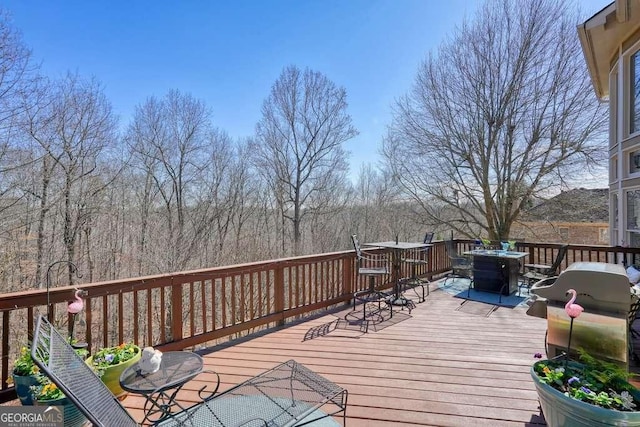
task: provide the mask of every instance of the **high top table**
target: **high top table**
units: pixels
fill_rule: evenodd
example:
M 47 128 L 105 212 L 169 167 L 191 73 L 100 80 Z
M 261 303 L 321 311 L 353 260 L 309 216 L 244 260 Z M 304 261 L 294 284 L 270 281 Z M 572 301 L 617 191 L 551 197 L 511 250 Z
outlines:
M 391 249 L 392 257 L 392 281 L 394 284 L 394 299 L 393 304 L 398 305 L 409 306 L 410 301 L 400 295 L 400 274 L 402 259 L 402 253 L 407 250 L 416 249 L 423 249 L 432 245 L 418 242 L 382 241 L 384 242 L 379 242 L 365 243 L 364 246 Z

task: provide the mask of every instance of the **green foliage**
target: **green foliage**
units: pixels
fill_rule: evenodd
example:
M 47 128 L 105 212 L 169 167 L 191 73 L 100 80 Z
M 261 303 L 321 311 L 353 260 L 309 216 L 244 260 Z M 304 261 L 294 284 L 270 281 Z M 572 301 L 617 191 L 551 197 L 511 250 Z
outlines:
M 565 369 L 565 359 L 546 360 L 535 363 L 534 369 L 540 380 L 574 399 L 590 403 L 605 408 L 626 411 L 634 411 L 640 404 L 640 392 L 626 381 L 633 375 L 614 363 L 608 362 L 595 358 L 580 348 L 580 363 L 570 360 Z
M 52 383 L 48 377 L 43 375 L 38 376 L 39 385 L 33 386 L 31 388 L 31 392 L 33 396 L 34 400 L 43 401 L 53 400 L 61 398 L 65 396 L 61 390 L 55 385 L 57 384 Z
M 31 356 L 29 348 L 25 346 L 23 346 L 20 351 L 19 357 L 15 360 L 14 364 L 13 373 L 20 376 L 34 375 L 39 373 L 39 368 L 34 362 Z
M 94 355 L 91 361 L 92 365 L 101 376 L 106 368 L 125 362 L 131 359 L 140 352 L 140 348 L 134 344 L 130 343 L 124 343 L 118 346 L 103 348 Z

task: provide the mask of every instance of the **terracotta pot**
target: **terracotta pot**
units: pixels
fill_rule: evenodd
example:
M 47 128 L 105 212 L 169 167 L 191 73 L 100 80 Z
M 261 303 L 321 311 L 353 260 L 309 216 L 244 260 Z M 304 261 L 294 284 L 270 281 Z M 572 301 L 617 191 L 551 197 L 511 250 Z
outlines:
M 138 346 L 136 355 L 132 358 L 124 362 L 107 367 L 101 377 L 102 381 L 117 398 L 121 399 L 125 397 L 127 393 L 121 388 L 119 379 L 122 372 L 128 367 L 139 361 L 141 357 L 141 352 L 139 347 Z M 85 362 L 90 366 L 92 366 L 93 357 L 89 357 Z

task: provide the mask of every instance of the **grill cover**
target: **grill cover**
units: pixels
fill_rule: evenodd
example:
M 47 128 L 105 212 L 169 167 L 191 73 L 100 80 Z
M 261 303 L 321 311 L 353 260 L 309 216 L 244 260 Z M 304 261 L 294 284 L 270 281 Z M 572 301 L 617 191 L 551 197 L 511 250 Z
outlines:
M 592 312 L 615 313 L 626 315 L 630 309 L 631 288 L 624 267 L 616 264 L 592 262 L 578 262 L 572 264 L 560 274 L 555 282 L 549 285 L 539 282 L 533 285 L 530 290 L 531 293 L 546 299 L 548 305 L 560 306 L 564 307 L 569 298 L 566 294 L 568 289 L 574 289 L 577 293 L 576 303 L 580 304 L 587 311 Z
M 593 356 L 606 359 L 628 367 L 628 317 L 632 302 L 636 299 L 623 266 L 609 263 L 579 262 L 571 265 L 559 275 L 555 282 L 544 280 L 533 285 L 530 292 L 538 297 L 527 313 L 547 318 L 548 327 L 547 344 L 547 357 L 554 357 L 566 351 L 569 333 L 570 319 L 563 308 L 571 296 L 566 295 L 567 289 L 574 289 L 577 294 L 576 303 L 584 307 L 584 312 L 574 320 L 571 348 L 572 356 L 580 346 Z M 544 305 L 546 310 L 532 309 Z

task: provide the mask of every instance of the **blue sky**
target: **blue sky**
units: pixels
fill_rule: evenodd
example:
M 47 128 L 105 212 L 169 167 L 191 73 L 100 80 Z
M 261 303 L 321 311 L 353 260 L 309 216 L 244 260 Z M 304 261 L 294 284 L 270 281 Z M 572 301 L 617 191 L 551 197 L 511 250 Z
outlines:
M 284 67 L 292 65 L 321 72 L 347 90 L 349 111 L 360 134 L 348 143 L 352 177 L 356 176 L 362 164 L 379 162 L 380 141 L 390 120 L 392 101 L 410 88 L 420 63 L 431 52 L 466 18 L 472 17 L 480 2 L 475 0 L 330 0 L 147 1 L 64 1 L 6 0 L 1 5 L 10 12 L 15 26 L 22 31 L 24 40 L 48 77 L 59 77 L 70 71 L 100 80 L 123 126 L 127 124 L 135 106 L 142 103 L 150 96 L 163 96 L 171 89 L 179 89 L 205 101 L 212 110 L 214 124 L 235 137 L 251 136 L 260 117 L 260 106 Z M 606 0 L 580 0 L 580 7 L 587 17 L 611 2 Z

